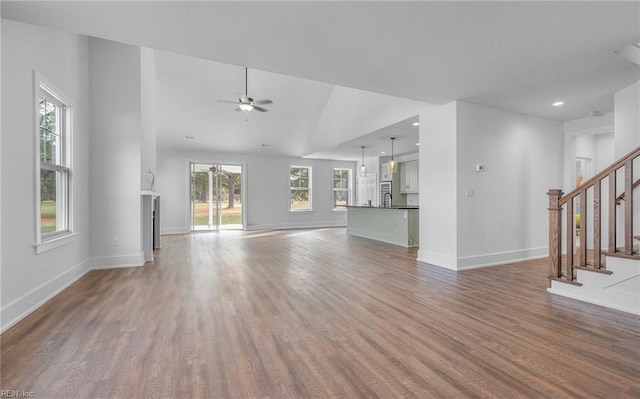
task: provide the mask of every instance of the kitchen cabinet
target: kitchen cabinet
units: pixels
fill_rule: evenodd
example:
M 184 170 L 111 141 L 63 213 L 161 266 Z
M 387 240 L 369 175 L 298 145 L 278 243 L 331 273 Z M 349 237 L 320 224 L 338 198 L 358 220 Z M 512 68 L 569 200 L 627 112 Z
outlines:
M 390 208 L 347 206 L 347 234 L 376 240 L 405 247 L 415 247 L 419 246 L 419 209 L 416 207 L 398 207 Z
M 400 163 L 400 193 L 419 193 L 419 160 L 407 162 Z

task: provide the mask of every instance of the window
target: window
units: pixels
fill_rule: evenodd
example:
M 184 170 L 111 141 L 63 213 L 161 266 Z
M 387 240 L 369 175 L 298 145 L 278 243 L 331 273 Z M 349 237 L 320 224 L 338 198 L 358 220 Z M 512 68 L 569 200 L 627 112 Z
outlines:
M 37 240 L 38 245 L 61 237 L 71 232 L 70 195 L 70 107 L 52 90 L 42 83 L 38 82 L 37 106 L 38 130 L 38 143 L 36 151 L 38 152 L 37 183 L 37 227 L 38 231 Z
M 312 210 L 311 197 L 311 167 L 297 166 L 291 166 L 290 171 L 290 211 Z
M 339 168 L 333 168 L 333 208 L 337 210 L 339 206 L 346 206 L 351 204 L 351 169 Z

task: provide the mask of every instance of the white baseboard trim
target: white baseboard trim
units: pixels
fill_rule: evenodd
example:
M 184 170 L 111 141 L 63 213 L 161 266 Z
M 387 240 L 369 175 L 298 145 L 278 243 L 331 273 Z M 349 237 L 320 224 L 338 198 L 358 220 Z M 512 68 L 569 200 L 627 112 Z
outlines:
M 181 227 L 161 227 L 161 235 L 181 234 L 185 234 L 190 232 L 189 228 L 185 226 Z
M 138 253 L 140 254 L 124 255 L 115 256 L 97 257 L 90 259 L 91 270 L 95 270 L 120 268 L 137 267 L 144 266 L 145 261 L 144 258 L 144 253 Z
M 420 249 L 419 248 L 417 256 L 417 261 L 440 267 L 451 270 L 457 271 L 457 258 L 439 253 Z
M 466 270 L 500 265 L 535 259 L 543 258 L 548 256 L 548 247 L 540 247 L 536 248 L 533 248 L 511 251 L 472 256 L 458 258 L 458 270 Z
M 460 271 L 506 264 L 535 259 L 543 258 L 548 256 L 548 247 L 535 248 L 473 256 L 461 257 L 454 257 L 426 250 L 418 250 L 418 256 L 417 260 L 421 262 L 456 271 Z
M 293 229 L 320 228 L 346 227 L 346 222 L 341 221 L 339 222 L 313 222 L 291 223 L 279 223 L 256 225 L 249 225 L 247 230 L 251 231 L 258 230 L 270 230 Z
M 0 333 L 4 332 L 34 311 L 85 275 L 91 270 L 89 261 L 86 260 L 78 264 L 63 272 L 46 282 L 6 305 L 0 311 L 0 318 L 1 322 Z

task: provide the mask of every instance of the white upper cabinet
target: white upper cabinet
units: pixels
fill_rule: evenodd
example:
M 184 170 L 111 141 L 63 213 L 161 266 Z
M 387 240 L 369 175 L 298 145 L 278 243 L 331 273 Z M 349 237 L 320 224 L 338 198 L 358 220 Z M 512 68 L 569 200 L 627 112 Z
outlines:
M 419 160 L 407 162 L 400 163 L 400 193 L 419 193 Z

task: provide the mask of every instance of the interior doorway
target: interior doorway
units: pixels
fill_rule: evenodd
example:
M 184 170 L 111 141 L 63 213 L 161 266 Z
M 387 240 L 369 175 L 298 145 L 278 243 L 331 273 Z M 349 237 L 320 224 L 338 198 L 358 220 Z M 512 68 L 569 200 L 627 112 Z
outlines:
M 190 218 L 192 231 L 228 229 L 243 229 L 242 176 L 242 166 L 211 163 L 191 163 L 190 189 L 191 207 Z

